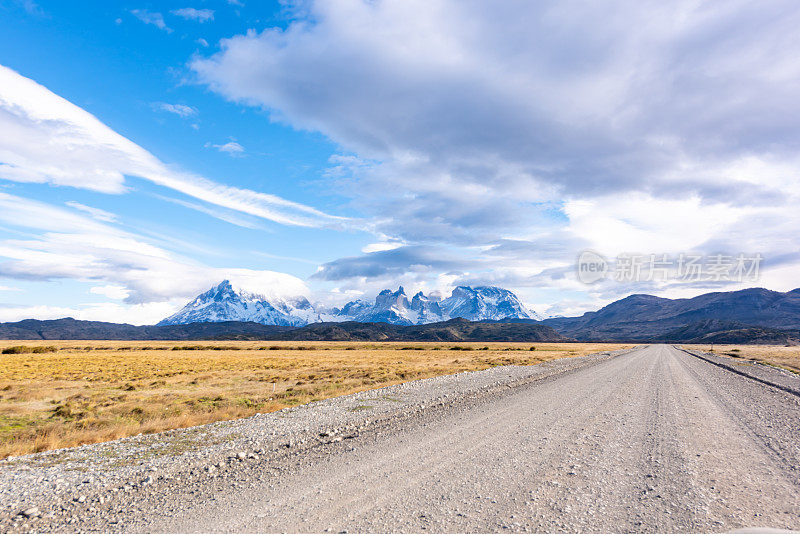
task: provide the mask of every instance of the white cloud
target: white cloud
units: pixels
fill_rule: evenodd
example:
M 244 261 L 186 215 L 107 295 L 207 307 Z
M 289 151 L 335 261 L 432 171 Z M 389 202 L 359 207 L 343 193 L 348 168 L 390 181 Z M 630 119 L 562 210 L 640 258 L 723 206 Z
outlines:
M 253 220 L 244 216 L 239 216 L 229 210 L 218 209 L 212 208 L 196 203 L 158 195 L 159 199 L 169 202 L 203 213 L 210 215 L 216 218 L 237 226 L 250 229 L 265 229 L 264 226 Z
M 383 240 L 377 242 L 368 244 L 364 246 L 361 250 L 363 253 L 368 254 L 373 252 L 386 251 L 392 250 L 403 246 L 405 244 L 401 241 L 389 240 Z
M 159 102 L 151 105 L 154 109 L 174 114 L 184 118 L 198 115 L 198 110 L 194 107 L 183 104 L 174 104 Z
M 232 187 L 213 182 L 201 176 L 169 167 L 147 151 L 109 128 L 87 112 L 10 69 L 0 66 L 0 145 L 0 178 L 14 181 L 48 183 L 89 189 L 106 193 L 122 193 L 126 191 L 125 175 L 136 176 L 211 204 L 287 225 L 315 227 L 347 224 L 346 219 L 329 215 L 311 207 L 265 193 Z
M 162 14 L 158 12 L 151 12 L 145 9 L 133 9 L 129 12 L 138 19 L 146 24 L 153 25 L 159 29 L 171 34 L 172 29 L 167 26 Z
M 16 306 L 0 305 L 0 322 L 7 322 L 28 319 L 50 320 L 71 317 L 75 319 L 82 320 L 125 323 L 137 325 L 143 325 L 154 324 L 175 312 L 180 306 L 182 301 L 177 301 L 170 302 L 159 302 L 131 305 L 116 303 L 102 303 L 80 304 L 72 307 L 50 306 L 45 305 L 33 306 Z
M 800 87 L 800 6 L 787 0 L 757 6 L 743 2 L 707 5 L 695 1 L 594 4 L 517 2 L 489 4 L 475 0 L 388 0 L 373 2 L 311 0 L 300 4 L 289 26 L 249 32 L 222 41 L 220 52 L 191 62 L 199 80 L 230 100 L 268 110 L 274 120 L 325 134 L 347 154 L 333 158 L 328 178 L 337 190 L 353 196 L 353 206 L 370 216 L 371 231 L 410 245 L 461 247 L 473 280 L 489 279 L 523 288 L 545 283 L 590 296 L 590 291 L 570 283 L 565 276 L 580 248 L 631 248 L 654 253 L 687 248 L 741 250 L 743 243 L 776 257 L 799 250 L 790 242 L 800 229 L 795 213 L 800 196 L 800 143 L 798 91 Z M 385 253 L 380 244 L 366 246 L 363 256 L 324 265 L 323 273 L 360 287 L 389 272 L 420 278 L 420 264 L 435 279 L 437 258 Z M 487 247 L 491 250 L 492 269 L 472 269 L 483 264 Z
M 210 9 L 182 8 L 180 9 L 172 10 L 171 13 L 182 18 L 189 20 L 194 20 L 201 23 L 213 20 L 214 18 L 214 11 Z
M 73 201 L 68 201 L 64 203 L 73 208 L 86 213 L 96 220 L 104 222 L 116 222 L 117 218 L 115 214 L 109 212 L 98 208 L 92 207 Z
M 210 267 L 165 249 L 147 237 L 135 234 L 68 210 L 40 202 L 0 192 L 0 224 L 39 232 L 37 236 L 24 239 L 7 239 L 0 241 L 0 278 L 43 281 L 65 279 L 105 284 L 94 286 L 93 292 L 117 299 L 123 297 L 126 305 L 134 305 L 188 299 L 225 278 L 238 281 L 242 284 L 269 294 L 304 294 L 308 292 L 304 282 L 289 274 L 236 268 Z
M 216 148 L 218 151 L 226 153 L 232 156 L 237 156 L 242 155 L 245 151 L 244 147 L 236 141 L 231 141 L 223 144 L 217 144 L 207 143 L 206 146 Z
M 125 287 L 117 285 L 106 285 L 104 286 L 95 286 L 90 288 L 90 293 L 105 296 L 108 298 L 116 300 L 122 300 L 127 298 L 130 294 L 130 293 Z
M 756 210 L 748 207 L 737 207 L 721 204 L 703 205 L 700 199 L 696 197 L 683 200 L 661 199 L 638 193 L 632 193 L 569 201 L 565 203 L 564 211 L 569 218 L 569 231 L 585 239 L 598 251 L 610 257 L 623 253 L 672 253 L 686 252 L 700 248 L 709 240 Z M 654 236 L 659 236 L 655 242 Z

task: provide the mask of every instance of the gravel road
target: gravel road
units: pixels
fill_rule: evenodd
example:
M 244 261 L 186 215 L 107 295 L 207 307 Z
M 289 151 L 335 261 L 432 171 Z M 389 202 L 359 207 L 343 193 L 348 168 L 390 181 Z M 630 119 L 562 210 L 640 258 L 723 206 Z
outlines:
M 211 465 L 205 472 L 156 477 L 102 499 L 91 495 L 86 503 L 44 504 L 29 518 L 7 515 L 9 529 L 157 532 L 402 532 L 414 531 L 719 532 L 745 527 L 800 528 L 800 396 L 769 385 L 772 373 L 784 383 L 799 380 L 778 371 L 758 368 L 760 382 L 670 346 L 656 345 L 622 353 L 601 355 L 519 370 L 505 368 L 425 381 L 391 391 L 406 398 L 402 407 L 387 408 L 383 420 L 368 408 L 354 410 L 334 428 L 319 433 L 287 454 L 243 452 Z M 0 496 L 13 475 L 24 473 L 41 483 L 41 471 L 28 456 L 0 470 Z M 423 400 L 432 386 L 437 391 L 436 402 Z M 16 507 L 34 505 L 30 498 L 44 498 L 36 493 Z M 301 410 L 292 420 L 311 417 Z M 63 502 L 75 493 L 61 493 Z

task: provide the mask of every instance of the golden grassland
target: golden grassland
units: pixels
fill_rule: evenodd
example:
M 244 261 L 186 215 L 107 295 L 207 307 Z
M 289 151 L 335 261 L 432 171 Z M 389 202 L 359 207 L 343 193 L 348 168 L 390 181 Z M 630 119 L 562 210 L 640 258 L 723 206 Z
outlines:
M 766 364 L 776 366 L 796 373 L 800 373 L 800 347 L 796 346 L 752 345 L 683 345 L 687 348 L 698 350 L 750 360 L 759 361 Z
M 0 341 L 0 458 L 22 454 L 249 416 L 299 404 L 418 379 L 509 364 L 531 365 L 551 360 L 622 348 L 631 345 L 604 344 L 454 343 L 269 342 L 37 341 Z

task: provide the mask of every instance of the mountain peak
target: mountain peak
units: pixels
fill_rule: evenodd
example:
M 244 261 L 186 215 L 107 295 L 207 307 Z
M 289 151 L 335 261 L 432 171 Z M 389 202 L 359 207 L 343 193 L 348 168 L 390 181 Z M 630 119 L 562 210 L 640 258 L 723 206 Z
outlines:
M 477 287 L 461 286 L 454 288 L 450 297 L 444 299 L 427 297 L 422 291 L 417 292 L 409 302 L 404 289 L 401 285 L 395 293 L 388 289 L 379 292 L 374 305 L 366 307 L 358 307 L 358 313 L 341 319 L 365 322 L 386 322 L 394 324 L 423 324 L 459 318 L 474 321 L 496 321 L 512 319 L 541 319 L 538 315 L 528 310 L 510 290 L 492 286 L 481 286 Z M 350 303 L 341 310 L 349 310 Z
M 387 289 L 380 292 L 372 303 L 361 300 L 349 302 L 340 309 L 330 309 L 323 312 L 303 296 L 283 297 L 252 293 L 237 288 L 226 278 L 197 297 L 173 315 L 161 321 L 160 325 L 184 324 L 198 322 L 251 321 L 267 325 L 300 326 L 315 322 L 332 321 L 382 322 L 401 325 L 424 324 L 459 318 L 474 321 L 497 321 L 511 319 L 539 319 L 537 315 L 526 309 L 511 291 L 491 286 L 472 287 L 468 286 L 456 286 L 449 298 L 430 298 L 420 291 L 409 301 L 402 285 L 395 291 Z
M 225 279 L 198 296 L 176 313 L 157 324 L 162 325 L 186 324 L 198 322 L 251 321 L 266 325 L 291 326 L 300 326 L 319 321 L 319 315 L 307 299 L 303 295 L 289 298 L 277 297 L 270 298 L 242 290 L 235 289 L 229 280 Z

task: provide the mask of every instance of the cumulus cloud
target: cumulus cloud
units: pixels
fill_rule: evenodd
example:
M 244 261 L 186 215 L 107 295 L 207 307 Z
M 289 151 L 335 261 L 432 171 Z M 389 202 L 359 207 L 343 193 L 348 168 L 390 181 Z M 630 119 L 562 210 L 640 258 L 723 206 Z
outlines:
M 182 8 L 170 11 L 172 14 L 188 20 L 193 20 L 201 23 L 211 21 L 214 19 L 214 11 L 210 9 Z
M 8 68 L 0 66 L 0 129 L 4 134 L 0 139 L 0 178 L 21 182 L 49 183 L 117 194 L 126 192 L 125 175 L 136 176 L 210 204 L 287 225 L 318 227 L 345 224 L 345 219 L 327 214 L 311 207 L 273 195 L 229 186 L 214 182 L 198 175 L 170 167 L 141 147 L 112 130 L 91 114 Z
M 778 2 L 766 8 L 739 3 L 703 8 L 690 1 L 667 6 L 656 2 L 602 6 L 511 2 L 499 8 L 478 1 L 303 2 L 308 14 L 285 30 L 271 29 L 223 40 L 221 53 L 192 63 L 201 79 L 231 99 L 266 106 L 279 117 L 301 127 L 319 130 L 365 157 L 374 157 L 408 171 L 398 180 L 424 180 L 438 170 L 437 182 L 449 179 L 460 185 L 486 185 L 497 193 L 504 185 L 535 199 L 537 185 L 554 186 L 559 192 L 582 196 L 618 190 L 660 191 L 685 178 L 684 195 L 705 184 L 730 180 L 732 176 L 688 176 L 680 171 L 688 164 L 726 162 L 747 150 L 791 156 L 800 137 L 792 126 L 800 114 L 793 105 L 800 68 L 793 59 L 800 43 L 794 29 L 800 13 L 790 2 Z M 770 20 L 769 32 L 761 24 Z
M 515 1 L 492 5 L 474 0 L 387 0 L 379 2 L 309 0 L 299 3 L 289 26 L 249 32 L 221 41 L 221 51 L 190 63 L 199 80 L 230 100 L 267 109 L 274 119 L 302 129 L 322 132 L 343 149 L 332 161 L 327 179 L 339 190 L 352 195 L 354 206 L 372 216 L 372 231 L 410 245 L 459 246 L 465 255 L 493 248 L 498 280 L 533 280 L 531 273 L 568 272 L 579 244 L 613 253 L 623 247 L 655 252 L 710 247 L 735 228 L 738 236 L 757 235 L 760 249 L 775 255 L 800 228 L 791 215 L 800 196 L 800 167 L 797 93 L 800 88 L 799 37 L 800 9 L 793 2 L 704 4 L 691 0 L 675 2 L 550 3 Z M 414 258 L 369 252 L 326 265 L 318 276 L 328 278 L 384 276 L 390 270 L 412 270 Z M 528 266 L 509 249 L 511 242 L 530 242 Z M 754 230 L 755 220 L 789 218 L 787 224 Z M 543 243 L 541 237 L 553 232 L 564 237 L 562 242 Z

